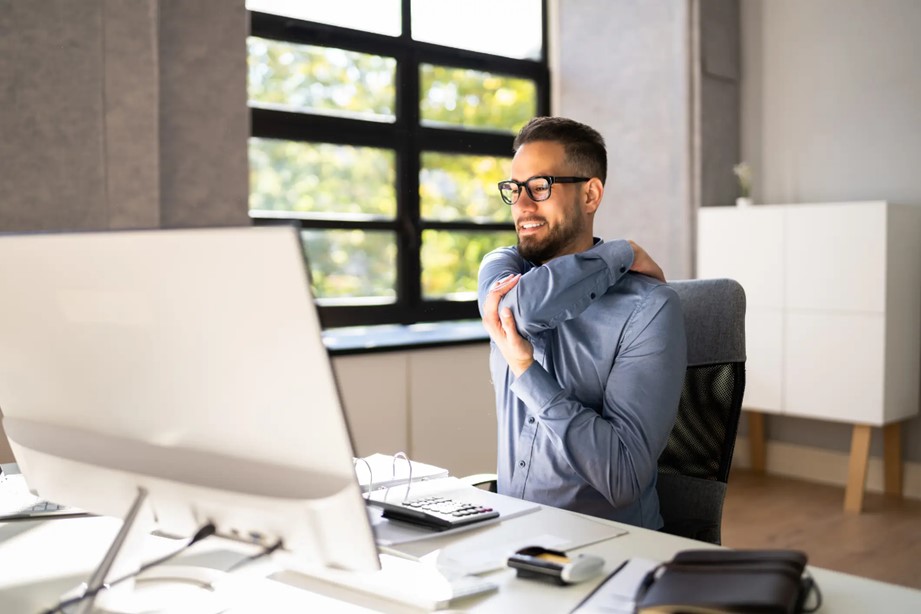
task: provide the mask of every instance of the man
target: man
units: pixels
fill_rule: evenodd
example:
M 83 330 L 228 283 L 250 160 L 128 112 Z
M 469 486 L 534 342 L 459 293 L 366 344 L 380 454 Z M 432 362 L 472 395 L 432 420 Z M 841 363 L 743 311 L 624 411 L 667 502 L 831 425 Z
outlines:
M 500 493 L 653 529 L 663 526 L 655 488 L 658 460 L 675 418 L 686 367 L 686 346 L 682 313 L 677 295 L 665 284 L 663 272 L 640 247 L 627 240 L 604 242 L 593 236 L 593 220 L 603 195 L 607 164 L 604 140 L 593 128 L 565 118 L 541 117 L 531 120 L 515 138 L 511 180 L 498 183 L 503 200 L 512 207 L 518 246 L 495 249 L 483 259 L 479 273 L 479 307 L 491 341 L 490 369 L 496 392 L 498 423 L 498 489 Z

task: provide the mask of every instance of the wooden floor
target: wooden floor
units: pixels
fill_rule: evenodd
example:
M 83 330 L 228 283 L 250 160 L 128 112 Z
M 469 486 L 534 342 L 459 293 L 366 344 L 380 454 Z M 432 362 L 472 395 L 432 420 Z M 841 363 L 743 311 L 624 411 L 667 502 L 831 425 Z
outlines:
M 870 493 L 865 494 L 863 514 L 848 514 L 843 511 L 844 488 L 772 476 L 760 475 L 747 470 L 734 470 L 730 476 L 722 523 L 722 544 L 734 548 L 783 548 L 798 549 L 807 553 L 811 565 L 911 587 L 921 589 L 921 501 Z

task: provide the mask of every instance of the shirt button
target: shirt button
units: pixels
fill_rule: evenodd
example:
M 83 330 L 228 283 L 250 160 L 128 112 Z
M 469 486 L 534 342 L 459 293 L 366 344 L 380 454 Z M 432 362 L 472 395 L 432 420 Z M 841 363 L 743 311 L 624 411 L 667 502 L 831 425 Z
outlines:
M 596 298 L 596 294 L 595 293 L 591 293 L 590 296 L 591 299 L 595 299 Z
M 625 266 L 621 266 L 619 269 L 620 274 L 621 273 L 624 273 L 626 271 L 626 267 Z
M 528 424 L 533 424 L 535 421 L 535 417 L 532 416 L 527 419 Z
M 522 460 L 518 463 L 520 467 L 525 467 L 526 463 L 526 462 Z

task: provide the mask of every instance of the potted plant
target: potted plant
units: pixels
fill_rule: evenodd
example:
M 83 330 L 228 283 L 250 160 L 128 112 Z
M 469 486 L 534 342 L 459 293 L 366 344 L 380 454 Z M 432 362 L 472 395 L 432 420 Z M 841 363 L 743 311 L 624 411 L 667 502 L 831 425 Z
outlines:
M 742 207 L 750 206 L 752 203 L 751 195 L 752 173 L 751 167 L 748 163 L 743 161 L 737 164 L 733 167 L 733 171 L 737 178 L 740 190 L 740 195 L 736 200 L 737 206 Z

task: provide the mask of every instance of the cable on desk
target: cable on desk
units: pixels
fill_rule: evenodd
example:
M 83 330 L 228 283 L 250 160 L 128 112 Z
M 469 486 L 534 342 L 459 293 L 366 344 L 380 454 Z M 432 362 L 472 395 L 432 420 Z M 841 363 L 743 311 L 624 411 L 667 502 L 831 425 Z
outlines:
M 228 573 L 233 571 L 241 567 L 271 554 L 277 550 L 283 547 L 283 540 L 279 540 L 274 544 L 265 548 L 260 552 L 249 556 L 239 560 L 229 567 L 226 571 Z
M 201 527 L 195 535 L 191 538 L 187 544 L 175 551 L 142 565 L 135 571 L 103 585 L 93 590 L 88 591 L 78 597 L 74 597 L 58 603 L 55 607 L 42 611 L 41 614 L 49 614 L 64 613 L 64 609 L 79 603 L 89 598 L 96 596 L 100 592 L 136 576 L 150 568 L 161 564 L 183 552 L 197 542 L 202 540 L 212 535 L 216 532 L 216 526 L 210 523 Z

